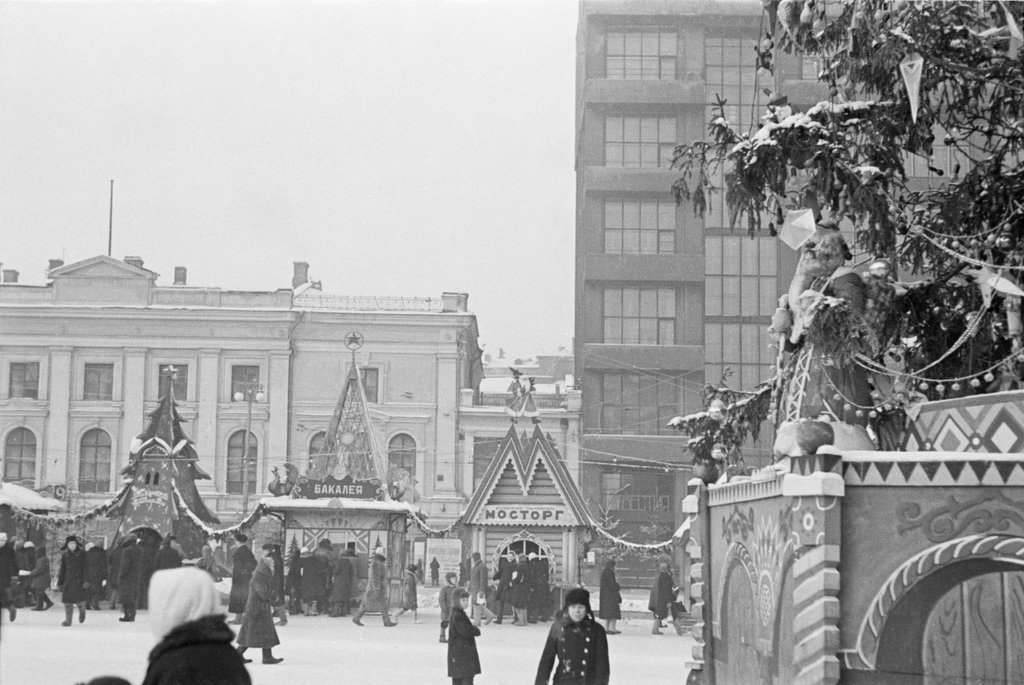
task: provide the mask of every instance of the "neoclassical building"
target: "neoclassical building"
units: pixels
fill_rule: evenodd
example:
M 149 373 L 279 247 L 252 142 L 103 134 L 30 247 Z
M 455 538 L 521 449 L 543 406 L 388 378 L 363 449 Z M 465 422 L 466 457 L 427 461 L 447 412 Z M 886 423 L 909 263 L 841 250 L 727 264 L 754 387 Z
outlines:
M 447 292 L 436 298 L 330 296 L 308 280 L 308 265 L 297 262 L 291 287 L 270 291 L 234 291 L 188 284 L 185 268 L 176 267 L 173 285 L 158 285 L 158 274 L 145 268 L 142 259 L 99 256 L 70 264 L 51 261 L 46 284 L 34 285 L 7 278 L 0 285 L 0 438 L 3 480 L 35 487 L 65 485 L 72 510 L 96 505 L 119 488 L 131 441 L 142 431 L 147 414 L 156 408 L 162 384 L 172 382 L 182 416 L 199 454 L 199 465 L 212 479 L 198 482 L 204 498 L 220 515 L 240 512 L 244 493 L 258 498 L 273 477 L 272 468 L 289 460 L 302 464 L 321 439 L 336 406 L 353 356 L 362 368 L 371 415 L 392 461 L 412 472 L 425 514 L 452 517 L 472 491 L 472 452 L 465 455 L 458 428 L 461 391 L 477 392 L 482 373 L 476 316 L 467 310 L 467 294 Z M 354 333 L 362 343 L 354 352 L 344 343 Z M 165 373 L 172 365 L 177 373 L 173 382 Z M 251 425 L 247 465 L 246 426 Z

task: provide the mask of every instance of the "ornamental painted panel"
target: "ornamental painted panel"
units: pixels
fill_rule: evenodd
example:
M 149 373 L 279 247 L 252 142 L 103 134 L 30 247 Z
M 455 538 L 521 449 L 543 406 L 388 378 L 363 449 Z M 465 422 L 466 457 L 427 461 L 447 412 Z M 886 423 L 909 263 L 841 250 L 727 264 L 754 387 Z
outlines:
M 908 422 L 902 447 L 903 451 L 953 451 L 962 452 L 1015 453 L 1024 451 L 1024 391 L 1012 391 L 925 403 L 916 418 Z

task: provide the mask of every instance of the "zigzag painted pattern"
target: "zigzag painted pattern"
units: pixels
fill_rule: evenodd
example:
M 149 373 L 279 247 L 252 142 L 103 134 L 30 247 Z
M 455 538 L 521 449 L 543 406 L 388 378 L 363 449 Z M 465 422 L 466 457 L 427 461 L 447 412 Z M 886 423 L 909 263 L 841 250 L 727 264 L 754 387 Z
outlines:
M 979 454 L 978 458 L 956 457 L 909 459 L 884 459 L 886 453 L 880 451 L 876 460 L 851 459 L 842 463 L 844 481 L 847 485 L 923 486 L 1024 486 L 1024 462 L 1004 457 L 997 459 L 987 458 Z
M 917 417 L 908 424 L 902 446 L 904 451 L 982 452 L 1007 454 L 1024 452 L 1024 391 L 1015 391 L 968 397 L 930 403 L 922 407 Z

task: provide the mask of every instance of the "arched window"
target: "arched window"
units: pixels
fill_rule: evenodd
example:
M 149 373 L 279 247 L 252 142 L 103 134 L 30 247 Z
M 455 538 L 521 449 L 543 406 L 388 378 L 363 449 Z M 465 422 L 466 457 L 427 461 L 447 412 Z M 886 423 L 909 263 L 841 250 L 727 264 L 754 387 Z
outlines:
M 111 453 L 111 440 L 109 434 L 101 429 L 96 428 L 88 431 L 81 437 L 79 456 L 80 456 L 78 486 L 79 492 L 108 492 L 110 487 Z
M 249 433 L 249 442 L 247 478 L 244 478 L 244 461 L 246 456 L 244 439 L 245 431 L 240 430 L 231 435 L 228 442 L 227 461 L 226 492 L 230 494 L 243 494 L 243 480 L 248 480 L 250 494 L 256 494 L 256 465 L 258 457 L 258 442 L 254 434 Z
M 5 442 L 4 457 L 4 480 L 12 482 L 22 482 L 34 486 L 36 469 L 36 437 L 28 428 L 17 428 L 8 435 Z
M 309 443 L 308 456 L 312 456 L 321 452 L 324 446 L 326 439 L 326 433 L 323 431 L 319 431 L 313 435 Z
M 388 448 L 388 455 L 389 463 L 395 467 L 404 469 L 409 473 L 411 477 L 415 477 L 416 469 L 416 444 L 413 438 L 406 434 L 397 434 L 390 440 Z

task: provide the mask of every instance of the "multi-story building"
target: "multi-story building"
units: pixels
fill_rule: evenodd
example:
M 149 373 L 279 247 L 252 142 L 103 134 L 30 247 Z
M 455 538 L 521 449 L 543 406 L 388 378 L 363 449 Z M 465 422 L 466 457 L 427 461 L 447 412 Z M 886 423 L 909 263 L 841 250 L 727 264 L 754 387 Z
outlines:
M 703 220 L 685 203 L 677 206 L 670 189 L 680 173 L 670 167 L 675 144 L 703 139 L 717 95 L 726 100 L 725 115 L 742 127 L 761 115 L 762 88 L 774 89 L 774 84 L 758 82 L 754 49 L 760 35 L 762 6 L 759 2 L 625 0 L 581 3 L 577 42 L 576 128 L 576 175 L 577 179 L 575 369 L 583 406 L 580 456 L 584 494 L 634 539 L 665 532 L 680 522 L 680 502 L 689 473 L 686 439 L 665 426 L 673 416 L 701 410 L 705 383 L 717 384 L 728 367 L 728 387 L 748 390 L 771 375 L 772 354 L 766 331 L 781 291 L 780 262 L 794 259 L 779 254 L 777 239 L 764 234 L 750 238 L 741 227 L 731 231 L 722 193 L 715 194 Z M 746 453 L 757 464 L 758 449 Z
M 264 494 L 273 467 L 290 459 L 303 468 L 310 452 L 317 449 L 340 396 L 353 354 L 362 369 L 372 417 L 391 461 L 412 473 L 425 514 L 453 518 L 472 492 L 472 469 L 463 468 L 458 426 L 460 391 L 475 391 L 482 377 L 476 317 L 467 310 L 467 294 L 446 292 L 439 298 L 332 297 L 307 280 L 308 265 L 297 262 L 292 287 L 271 291 L 245 292 L 187 285 L 185 268 L 176 268 L 174 285 L 158 285 L 156 273 L 145 268 L 141 259 L 99 256 L 72 264 L 51 263 L 45 285 L 23 284 L 11 273 L 0 286 L 0 441 L 3 479 L 37 487 L 64 484 L 73 495 L 72 508 L 94 506 L 119 488 L 131 441 L 143 428 L 146 415 L 156 407 L 167 367 L 175 366 L 174 392 L 188 432 L 197 445 L 200 467 L 213 478 L 197 484 L 212 510 L 229 515 L 239 512 L 243 493 Z M 344 345 L 351 332 L 360 335 L 362 346 L 353 353 Z M 256 465 L 246 467 L 246 427 L 251 423 L 248 453 Z

